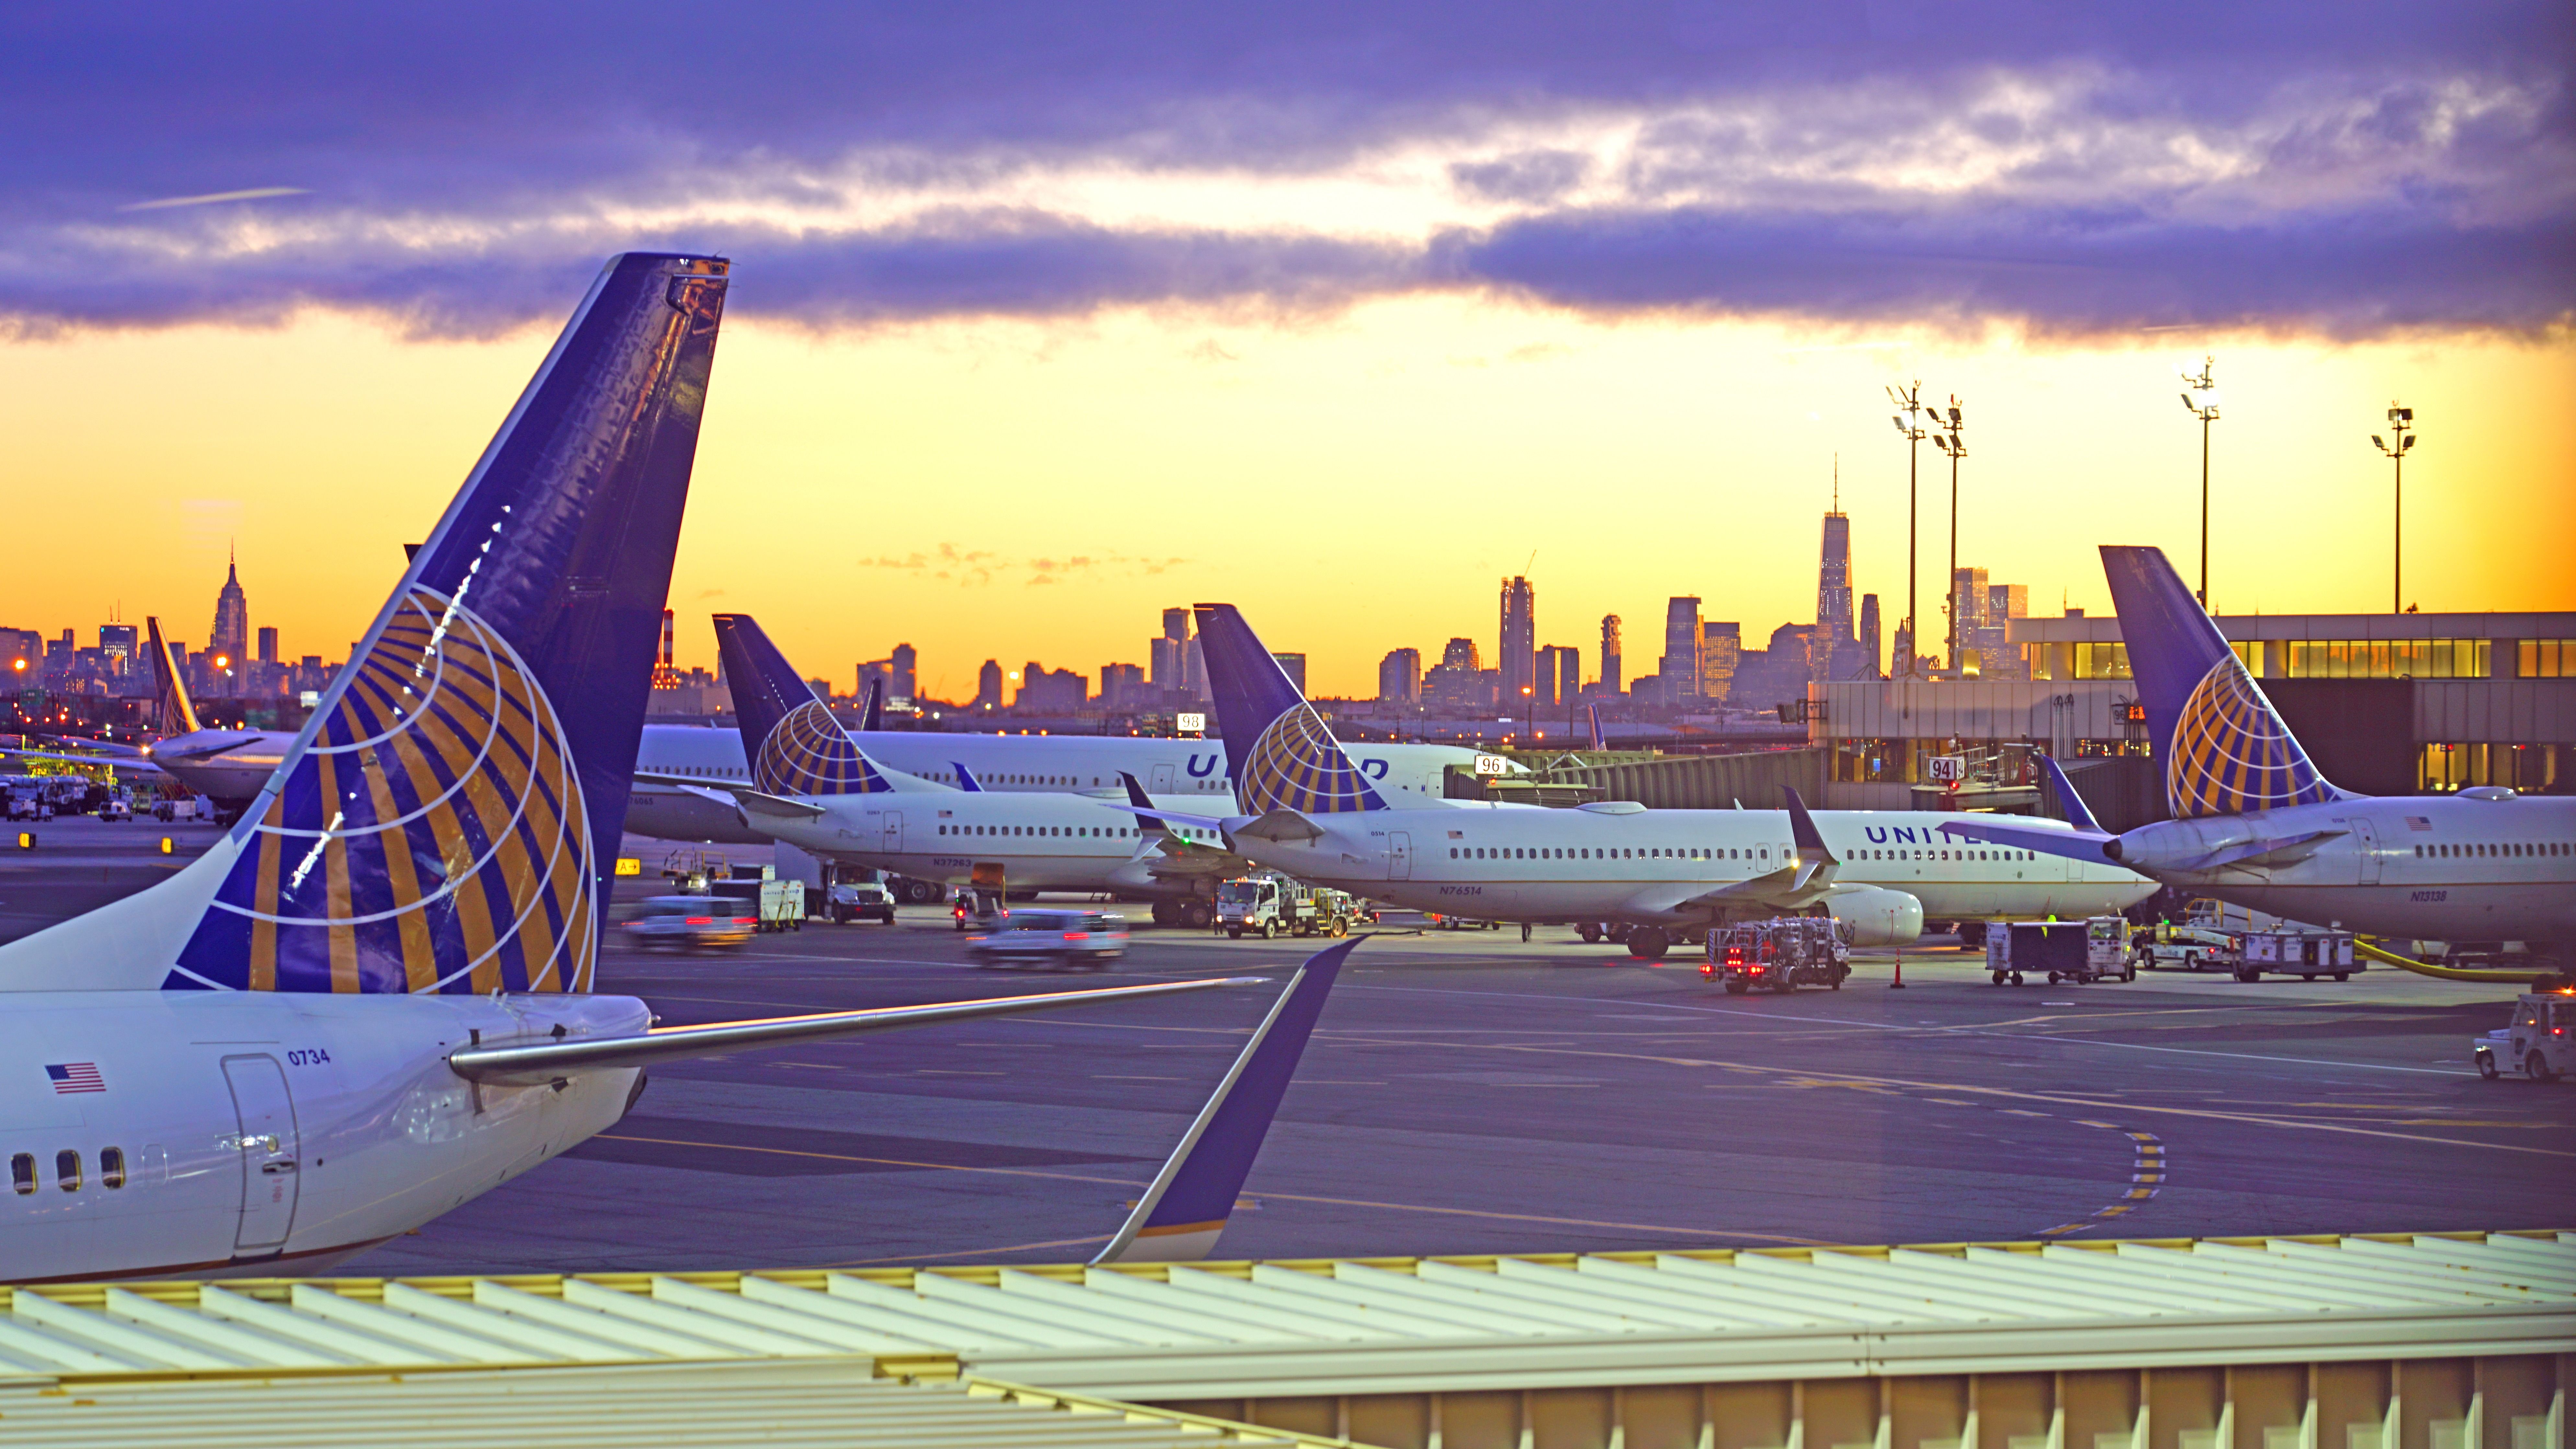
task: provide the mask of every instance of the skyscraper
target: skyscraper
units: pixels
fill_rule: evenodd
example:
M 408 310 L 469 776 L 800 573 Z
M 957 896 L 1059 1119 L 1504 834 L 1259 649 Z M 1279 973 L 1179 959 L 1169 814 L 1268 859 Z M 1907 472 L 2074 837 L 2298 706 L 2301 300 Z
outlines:
M 1410 648 L 1400 648 L 1387 653 L 1380 665 L 1378 699 L 1382 702 L 1414 704 L 1420 701 L 1422 669 L 1420 651 Z
M 237 665 L 248 658 L 249 630 L 247 620 L 246 596 L 237 579 L 237 562 L 228 552 L 228 577 L 218 596 L 209 648 L 214 653 L 225 657 L 229 665 Z
M 1853 595 L 1850 579 L 1850 529 L 1848 517 L 1837 509 L 1824 514 L 1816 623 L 1829 640 L 1850 639 L 1854 634 Z
M 1568 647 L 1558 650 L 1558 664 L 1557 699 L 1560 704 L 1570 705 L 1578 699 L 1581 691 L 1580 649 Z
M 889 703 L 907 704 L 914 698 L 917 680 L 917 654 L 913 646 L 899 642 L 890 655 L 892 667 L 888 687 Z
M 1002 702 L 1003 672 L 995 659 L 988 658 L 979 668 L 977 693 L 974 702 L 977 707 L 989 709 L 998 708 Z
M 1562 672 L 1561 658 L 1567 651 L 1558 646 L 1547 646 L 1537 649 L 1531 699 L 1535 705 L 1552 707 L 1560 703 L 1558 682 Z
M 1162 612 L 1162 635 L 1151 642 L 1148 661 L 1149 681 L 1154 688 L 1175 693 L 1186 693 L 1185 651 L 1190 629 L 1190 611 L 1185 608 L 1169 608 Z
M 1666 693 L 1673 697 L 1698 697 L 1701 692 L 1701 658 L 1702 636 L 1700 610 L 1701 599 L 1697 596 L 1677 596 L 1669 598 L 1663 651 L 1658 670 Z
M 1536 694 L 1535 657 L 1534 588 L 1525 577 L 1515 576 L 1502 582 L 1500 609 L 1500 646 L 1498 663 L 1504 700 L 1508 704 Z
M 1741 625 L 1734 621 L 1703 621 L 1701 632 L 1699 694 L 1711 702 L 1722 702 L 1729 697 L 1741 650 Z
M 1859 641 L 1865 656 L 1867 673 L 1863 677 L 1873 679 L 1882 677 L 1881 641 L 1881 617 L 1878 596 L 1874 594 L 1863 595 L 1860 610 Z
M 1620 615 L 1604 615 L 1601 624 L 1601 656 L 1599 683 L 1603 693 L 1615 696 L 1623 691 L 1623 659 Z

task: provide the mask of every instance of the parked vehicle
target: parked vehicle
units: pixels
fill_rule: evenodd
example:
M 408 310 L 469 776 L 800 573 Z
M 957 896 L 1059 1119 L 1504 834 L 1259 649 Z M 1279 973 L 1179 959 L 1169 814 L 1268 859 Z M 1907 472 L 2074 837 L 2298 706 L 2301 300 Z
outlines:
M 2576 989 L 2520 995 L 2506 1028 L 2495 1030 L 2473 1043 L 2473 1057 L 2480 1076 L 2492 1080 L 2511 1072 L 2540 1084 L 2576 1074 Z
M 1700 967 L 1703 977 L 1720 980 L 1729 994 L 1743 994 L 1758 987 L 1786 994 L 1803 985 L 1822 985 L 1837 991 L 1850 974 L 1848 943 L 1838 922 L 1831 918 L 1798 916 L 1738 923 L 1708 931 L 1707 956 Z
M 800 879 L 751 878 L 745 877 L 710 881 L 707 894 L 715 898 L 734 902 L 750 911 L 760 932 L 801 931 L 806 915 L 806 883 Z
M 1098 911 L 1049 909 L 1010 910 L 991 932 L 969 937 L 968 952 L 982 966 L 1032 964 L 1057 969 L 1101 969 L 1125 953 L 1129 938 L 1124 918 Z
M 2068 982 L 2083 984 L 2103 980 L 2134 980 L 2134 964 L 2121 959 L 2116 951 L 2108 953 L 2109 967 L 2097 966 L 2094 951 L 2097 922 L 2118 919 L 2106 917 L 2080 921 L 2054 921 L 1995 923 L 1985 934 L 1986 964 L 1993 984 L 2023 984 L 2025 975 L 2044 973 L 2049 984 Z
M 832 885 L 827 893 L 826 916 L 835 924 L 847 924 L 855 920 L 874 920 L 881 924 L 892 925 L 896 918 L 896 902 L 892 891 L 885 885 L 872 882 L 846 882 Z
M 1214 924 L 1235 940 L 1250 932 L 1266 939 L 1282 934 L 1338 937 L 1346 934 L 1358 914 L 1353 896 L 1338 890 L 1308 886 L 1274 872 L 1224 881 L 1217 890 Z
M 2311 981 L 2322 975 L 2341 982 L 2365 967 L 2357 957 L 2352 933 L 2292 927 L 2276 930 L 2242 932 L 2234 975 L 2239 982 L 2254 982 L 2266 974 L 2294 974 Z
M 96 808 L 97 819 L 108 822 L 130 822 L 134 817 L 131 800 L 123 791 L 110 793 Z
M 649 898 L 639 903 L 636 914 L 625 923 L 626 934 L 640 945 L 685 950 L 734 946 L 750 940 L 759 926 L 757 915 L 744 914 L 738 903 L 705 895 L 675 895 Z

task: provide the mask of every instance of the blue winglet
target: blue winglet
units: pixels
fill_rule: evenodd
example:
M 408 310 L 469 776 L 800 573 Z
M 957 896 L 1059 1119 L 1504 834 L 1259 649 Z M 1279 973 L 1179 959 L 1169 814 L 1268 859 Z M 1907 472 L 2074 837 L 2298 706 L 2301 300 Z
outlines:
M 956 777 L 957 788 L 965 792 L 981 793 L 986 790 L 975 777 L 967 765 L 961 761 L 951 761 Z
M 879 731 L 883 729 L 883 713 L 885 686 L 884 677 L 872 674 L 867 680 L 859 727 L 862 733 Z
M 1603 751 L 1607 749 L 1598 701 L 1588 704 L 1586 709 L 1589 731 L 1589 746 L 1594 751 Z
M 2096 817 L 2092 814 L 2063 769 L 2052 756 L 2040 755 L 2040 762 L 2054 787 L 2067 820 L 2076 830 L 2090 833 L 2107 834 Z
M 1092 1263 L 1191 1261 L 1207 1257 L 1223 1231 L 1344 960 L 1365 936 L 1339 942 L 1314 955 L 1298 970 L 1123 1225 Z
M 1140 826 L 1155 832 L 1168 833 L 1168 827 L 1160 817 L 1150 812 L 1153 808 L 1150 796 L 1134 774 L 1121 770 L 1119 776 Z

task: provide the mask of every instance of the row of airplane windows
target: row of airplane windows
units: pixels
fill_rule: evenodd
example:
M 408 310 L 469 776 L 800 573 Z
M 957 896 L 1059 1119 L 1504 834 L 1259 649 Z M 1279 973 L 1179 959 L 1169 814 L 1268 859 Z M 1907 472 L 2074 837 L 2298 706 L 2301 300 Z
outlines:
M 63 1192 L 78 1192 L 83 1186 L 83 1158 L 77 1149 L 64 1149 L 55 1154 L 56 1184 Z M 127 1180 L 126 1159 L 121 1147 L 106 1147 L 99 1154 L 99 1183 L 105 1189 L 121 1189 Z M 30 1195 L 38 1190 L 37 1160 L 34 1154 L 21 1152 L 11 1156 L 10 1167 L 13 1190 L 20 1195 Z
M 1028 784 L 1083 788 L 1076 777 L 1012 774 L 994 777 L 988 784 Z M 681 766 L 671 772 L 693 777 L 740 781 L 740 772 L 703 766 Z M 1202 792 L 1231 787 L 1225 780 L 1194 780 L 1189 782 L 1189 789 Z M 934 772 L 931 778 L 943 783 L 956 784 L 957 779 L 953 771 Z M 1094 788 L 1103 785 L 1102 778 L 1093 777 L 1091 783 Z
M 1136 838 L 1142 831 L 1121 827 L 1004 826 L 973 826 L 944 824 L 937 827 L 940 835 L 1118 838 Z M 1191 839 L 1214 839 L 1216 833 L 1202 829 L 1176 826 L 1171 828 L 1174 832 Z
M 2576 853 L 2576 846 L 2568 842 L 2510 842 L 2506 843 L 2480 843 L 2417 845 L 2412 850 L 2416 858 L 2438 858 L 2561 857 Z
M 1494 848 L 1450 847 L 1451 859 L 1614 859 L 1659 858 L 1707 861 L 1723 859 L 1769 861 L 1773 855 L 1769 847 L 1724 849 L 1679 847 L 1585 849 L 1581 848 Z M 1855 852 L 1852 859 L 1899 860 L 2034 860 L 2034 852 L 1997 850 L 1863 850 Z M 1794 852 L 1784 845 L 1777 854 L 1786 861 Z

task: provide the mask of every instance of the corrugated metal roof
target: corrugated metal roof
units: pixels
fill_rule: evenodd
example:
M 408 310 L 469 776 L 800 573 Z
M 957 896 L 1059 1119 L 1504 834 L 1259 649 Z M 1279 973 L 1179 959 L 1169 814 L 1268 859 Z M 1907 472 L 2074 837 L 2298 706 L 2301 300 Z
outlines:
M 864 1356 L 895 1372 L 980 1375 L 1126 1399 L 1372 1392 L 2180 1363 L 2549 1351 L 2576 1340 L 2576 1233 L 2117 1242 L 1162 1265 L 290 1282 L 20 1287 L 0 1320 L 0 1368 L 66 1379 L 179 1373 L 232 1374 Z
M 866 1365 L 843 1360 L 778 1360 L 759 1362 L 448 1373 L 88 1384 L 73 1393 L 26 1385 L 0 1385 L 0 1437 L 13 1446 L 101 1449 L 186 1443 L 197 1449 L 269 1449 L 296 1444 L 491 1446 L 547 1445 L 548 1449 L 759 1444 L 773 1446 L 899 1445 L 921 1449 L 1222 1449 L 1226 1446 L 1319 1446 L 1341 1442 L 987 1383 L 928 1385 L 872 1378 Z

